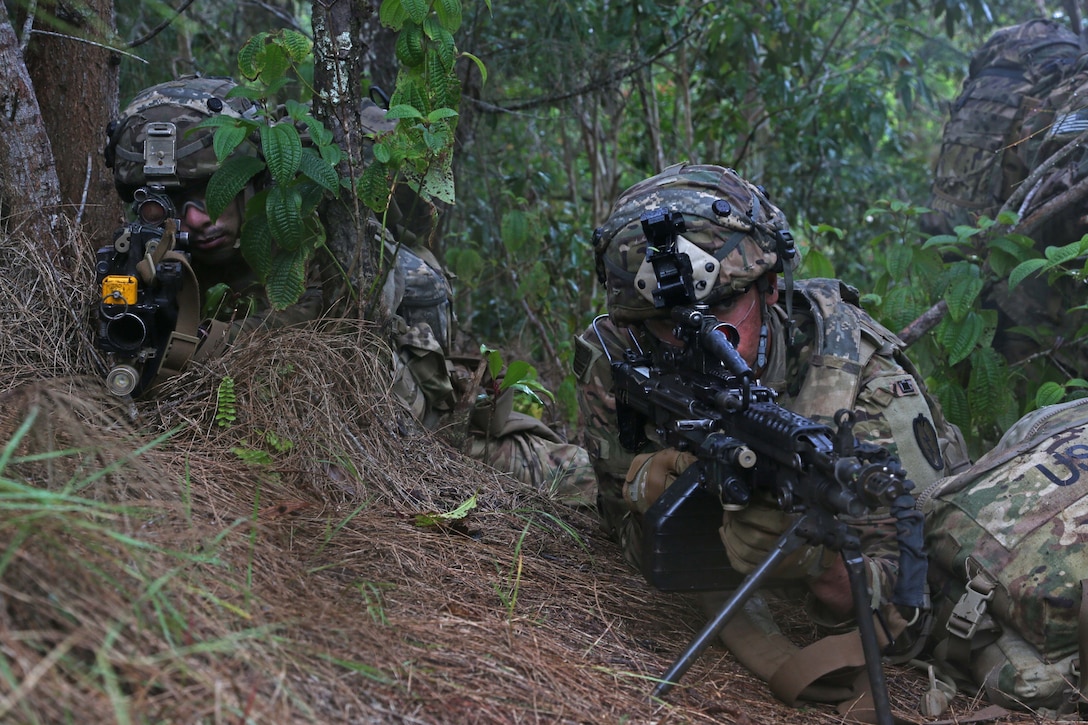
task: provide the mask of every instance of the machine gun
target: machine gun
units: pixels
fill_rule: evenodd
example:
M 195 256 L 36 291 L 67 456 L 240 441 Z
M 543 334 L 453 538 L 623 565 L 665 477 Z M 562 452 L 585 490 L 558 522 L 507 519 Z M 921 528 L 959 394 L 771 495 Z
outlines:
M 187 234 L 179 231 L 174 205 L 162 186 L 150 185 L 136 190 L 132 207 L 135 220 L 116 231 L 112 244 L 97 250 L 96 285 L 99 290 L 97 347 L 106 354 L 110 367 L 106 375 L 107 388 L 117 396 L 136 395 L 148 388 L 162 365 L 184 348 L 186 359 L 197 344 L 197 337 L 178 328 L 184 294 L 190 290 L 196 296 L 196 281 L 188 262 Z
M 836 430 L 778 406 L 775 391 L 760 385 L 736 348 L 737 330 L 718 321 L 705 305 L 693 303 L 689 261 L 676 251 L 675 240 L 684 227 L 681 215 L 655 210 L 642 215 L 642 226 L 650 243 L 646 257 L 660 282 L 654 296 L 656 307 L 670 307 L 676 336 L 684 343 L 682 349 L 653 357 L 634 344 L 620 359 L 610 359 L 621 443 L 633 453 L 646 447 L 648 427 L 665 445 L 693 453 L 697 460 L 645 511 L 643 523 L 643 574 L 652 585 L 665 591 L 734 589 L 733 595 L 699 633 L 653 691 L 655 696 L 664 696 L 757 589 L 770 578 L 779 563 L 802 545 L 823 546 L 840 553 L 846 566 L 878 722 L 892 723 L 859 537 L 839 516 L 858 517 L 871 510 L 888 507 L 897 520 L 900 572 L 892 602 L 907 611 L 908 621 L 927 607 L 921 514 L 914 510 L 913 487 L 896 458 L 878 445 L 857 442 L 853 434 L 854 414 L 844 410 L 835 415 Z M 745 578 L 731 568 L 717 532 L 724 509 L 741 509 L 756 497 L 772 499 L 782 510 L 798 515 L 764 562 Z

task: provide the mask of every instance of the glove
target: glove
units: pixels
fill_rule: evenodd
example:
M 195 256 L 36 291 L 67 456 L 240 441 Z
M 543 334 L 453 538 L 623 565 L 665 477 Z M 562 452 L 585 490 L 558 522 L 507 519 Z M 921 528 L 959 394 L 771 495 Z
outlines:
M 775 548 L 782 535 L 793 522 L 794 516 L 767 502 L 754 502 L 748 506 L 737 511 L 725 511 L 723 518 L 723 524 L 720 534 L 731 565 L 740 573 L 747 574 L 759 566 Z M 776 578 L 810 580 L 815 578 L 832 564 L 836 553 L 825 548 L 803 545 L 779 563 L 773 573 Z
M 624 498 L 631 510 L 640 513 L 645 513 L 657 499 L 696 459 L 693 454 L 679 451 L 673 448 L 669 448 L 652 453 L 638 455 L 633 459 L 626 476 L 623 491 Z

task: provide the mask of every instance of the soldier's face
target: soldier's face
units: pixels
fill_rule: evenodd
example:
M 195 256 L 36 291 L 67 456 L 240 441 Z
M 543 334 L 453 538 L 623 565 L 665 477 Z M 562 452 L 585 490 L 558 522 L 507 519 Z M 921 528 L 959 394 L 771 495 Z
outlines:
M 201 262 L 227 262 L 238 254 L 239 237 L 242 220 L 240 197 L 231 203 L 216 220 L 211 219 L 206 209 L 203 189 L 188 193 L 184 196 L 175 200 L 181 221 L 181 230 L 189 233 L 189 246 L 194 258 Z
M 737 330 L 739 337 L 736 347 L 738 352 L 748 364 L 754 366 L 757 358 L 764 305 L 760 300 L 765 300 L 766 305 L 773 305 L 778 300 L 778 290 L 772 279 L 769 291 L 763 292 L 754 284 L 740 294 L 710 307 L 710 311 L 719 321 L 730 325 Z M 661 319 L 651 319 L 646 322 L 647 329 L 658 338 L 670 344 L 679 346 L 683 343 L 672 334 L 672 322 Z

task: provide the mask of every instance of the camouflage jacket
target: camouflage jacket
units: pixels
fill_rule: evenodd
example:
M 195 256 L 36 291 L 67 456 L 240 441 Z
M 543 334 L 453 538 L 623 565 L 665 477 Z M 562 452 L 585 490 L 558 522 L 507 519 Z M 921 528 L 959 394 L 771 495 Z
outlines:
M 857 417 L 855 433 L 859 439 L 883 445 L 899 457 L 918 491 L 940 477 L 964 468 L 969 463 L 965 444 L 957 428 L 946 421 L 938 405 L 929 395 L 920 375 L 903 353 L 903 342 L 857 307 L 856 292 L 834 280 L 805 280 L 796 282 L 792 307 L 796 328 L 792 342 L 787 342 L 786 312 L 781 301 L 769 310 L 770 336 L 769 363 L 761 382 L 777 391 L 782 407 L 830 425 L 837 410 L 852 409 Z M 624 479 L 635 455 L 621 447 L 616 422 L 609 357 L 620 359 L 633 334 L 643 350 L 654 350 L 660 343 L 641 327 L 617 328 L 605 319 L 576 339 L 576 371 L 580 384 L 579 397 L 585 422 L 586 445 L 598 476 L 598 507 L 604 528 L 620 543 L 629 562 L 638 569 L 641 549 L 641 523 L 623 498 Z M 882 568 L 880 591 L 889 594 L 897 566 L 893 521 L 879 513 L 855 523 L 862 532 L 864 549 Z M 601 350 L 601 339 L 609 350 Z

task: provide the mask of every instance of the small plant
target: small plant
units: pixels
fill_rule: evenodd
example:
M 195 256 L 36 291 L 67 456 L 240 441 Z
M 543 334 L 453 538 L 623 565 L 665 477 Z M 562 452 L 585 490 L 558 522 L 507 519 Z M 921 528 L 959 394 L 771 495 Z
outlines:
M 217 397 L 215 419 L 218 426 L 225 428 L 230 426 L 235 422 L 237 415 L 235 386 L 233 377 L 225 376 L 221 380 L 217 389 Z
M 525 360 L 516 360 L 509 363 L 503 373 L 504 361 L 501 352 L 481 344 L 480 352 L 487 362 L 488 372 L 492 380 L 491 394 L 496 398 L 508 389 L 515 393 L 515 408 L 539 417 L 545 403 L 543 396 L 554 402 L 554 396 L 538 378 L 537 370 Z M 516 396 L 521 396 L 520 400 Z

